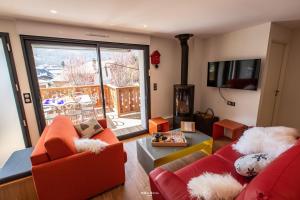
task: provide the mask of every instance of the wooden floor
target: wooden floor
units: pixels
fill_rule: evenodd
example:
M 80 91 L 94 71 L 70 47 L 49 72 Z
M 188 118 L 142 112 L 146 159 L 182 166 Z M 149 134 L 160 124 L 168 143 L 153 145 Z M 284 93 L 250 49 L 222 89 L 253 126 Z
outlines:
M 11 182 L 0 185 L 0 200 L 37 200 L 37 194 L 36 194 L 33 182 L 32 176 L 27 177 L 23 178 Z
M 122 136 L 132 133 L 139 132 L 145 130 L 145 128 L 141 125 L 136 125 L 138 126 L 134 126 L 126 128 L 115 130 L 113 130 L 116 136 Z

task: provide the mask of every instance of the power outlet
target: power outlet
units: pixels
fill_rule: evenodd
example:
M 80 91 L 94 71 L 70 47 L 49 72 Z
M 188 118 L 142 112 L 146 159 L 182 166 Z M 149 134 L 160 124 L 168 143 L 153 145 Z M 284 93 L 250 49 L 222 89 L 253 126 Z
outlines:
M 155 92 L 158 88 L 157 87 L 157 83 L 154 83 L 153 85 L 153 89 Z
M 231 106 L 235 106 L 235 102 L 231 101 L 227 101 L 227 105 Z

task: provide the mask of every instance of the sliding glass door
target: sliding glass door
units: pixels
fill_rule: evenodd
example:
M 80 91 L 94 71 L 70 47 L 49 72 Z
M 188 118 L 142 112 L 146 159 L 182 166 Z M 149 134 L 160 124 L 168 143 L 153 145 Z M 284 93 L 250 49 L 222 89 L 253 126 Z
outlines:
M 147 129 L 146 120 L 147 116 L 146 109 L 146 99 L 145 80 L 144 76 L 145 68 L 144 50 L 132 48 L 128 48 L 100 47 L 101 59 L 101 63 L 106 103 L 106 111 L 108 123 L 117 135 L 125 135 L 134 132 L 141 131 Z M 113 44 L 108 46 L 114 46 Z
M 0 111 L 1 109 L 0 121 L 0 169 L 4 164 L 5 162 L 14 151 L 19 150 L 25 148 L 25 142 L 24 138 L 25 130 L 23 122 L 22 115 L 21 103 L 18 98 L 17 92 L 18 83 L 17 83 L 14 71 L 13 61 L 9 51 L 11 51 L 8 41 L 8 35 L 0 33 L 0 97 Z
M 35 99 L 35 107 L 39 117 L 40 131 L 47 125 L 51 124 L 54 118 L 59 115 L 63 115 L 69 117 L 75 125 L 91 118 L 101 119 L 106 117 L 109 128 L 113 129 L 117 136 L 128 136 L 128 134 L 143 132 L 147 129 L 148 107 L 146 91 L 147 91 L 145 75 L 147 62 L 145 56 L 148 51 L 142 48 L 111 43 L 102 43 L 89 41 L 67 40 L 52 38 L 46 38 L 25 36 L 22 37 L 26 56 L 27 56 L 29 76 L 31 77 L 31 83 Z

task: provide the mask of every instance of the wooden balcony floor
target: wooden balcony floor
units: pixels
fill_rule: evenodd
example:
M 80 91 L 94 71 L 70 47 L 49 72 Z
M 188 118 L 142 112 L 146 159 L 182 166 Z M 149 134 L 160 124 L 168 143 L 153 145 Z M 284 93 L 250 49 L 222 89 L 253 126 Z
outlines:
M 115 133 L 118 136 L 125 135 L 134 132 L 140 131 L 144 129 L 141 125 L 141 116 L 140 112 L 134 113 L 133 113 L 119 117 L 118 116 L 116 112 L 108 112 L 107 115 L 108 127 L 112 129 Z

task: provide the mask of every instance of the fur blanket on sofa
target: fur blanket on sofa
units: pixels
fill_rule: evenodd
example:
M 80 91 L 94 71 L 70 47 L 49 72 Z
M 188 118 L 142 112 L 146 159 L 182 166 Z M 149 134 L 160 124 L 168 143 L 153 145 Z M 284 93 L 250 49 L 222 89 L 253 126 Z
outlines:
M 233 149 L 239 152 L 239 153 L 247 155 L 247 154 L 260 153 L 265 153 L 273 157 L 276 157 L 288 149 L 296 143 L 300 135 L 297 129 L 280 126 L 276 127 L 256 127 L 246 130 L 237 143 L 233 145 Z

